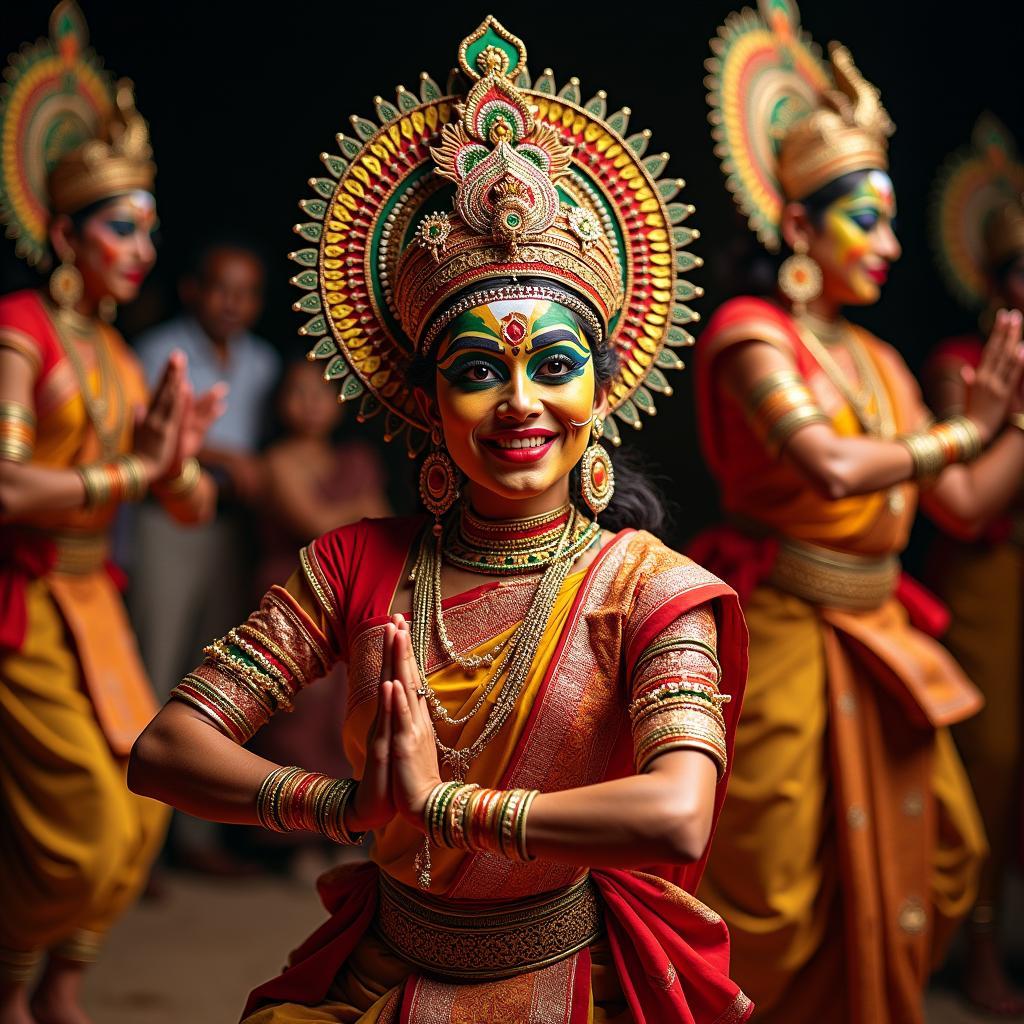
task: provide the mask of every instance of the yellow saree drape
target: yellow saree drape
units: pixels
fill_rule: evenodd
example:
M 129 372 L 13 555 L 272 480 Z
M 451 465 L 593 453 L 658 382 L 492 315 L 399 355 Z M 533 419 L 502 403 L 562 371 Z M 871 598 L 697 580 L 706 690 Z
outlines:
M 104 565 L 115 507 L 41 513 L 23 521 L 0 524 L 0 572 L 17 577 L 18 567 L 5 561 L 27 546 L 52 544 L 57 554 L 53 569 L 24 582 L 27 630 L 20 648 L 0 650 L 0 807 L 5 825 L 0 835 L 0 975 L 22 976 L 38 951 L 51 948 L 72 959 L 92 959 L 101 936 L 140 891 L 163 836 L 168 810 L 157 802 L 133 796 L 124 784 L 125 758 L 135 737 L 156 711 L 121 598 Z M 89 420 L 78 382 L 37 295 L 19 292 L 0 301 L 0 345 L 22 353 L 37 369 L 34 400 L 37 429 L 33 463 L 63 469 L 100 458 L 100 444 Z M 124 415 L 118 450 L 129 450 L 136 406 L 145 402 L 146 392 L 140 370 L 119 334 L 105 327 L 101 340 L 118 382 L 119 402 L 111 401 L 107 416 Z M 95 394 L 101 385 L 98 359 L 87 370 L 87 385 Z

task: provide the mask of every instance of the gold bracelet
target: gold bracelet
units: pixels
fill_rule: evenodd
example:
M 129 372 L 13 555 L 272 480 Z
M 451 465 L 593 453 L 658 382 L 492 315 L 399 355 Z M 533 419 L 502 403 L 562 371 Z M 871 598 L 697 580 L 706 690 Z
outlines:
M 83 481 L 85 493 L 85 507 L 91 509 L 100 507 L 110 502 L 112 491 L 111 480 L 105 464 L 99 463 L 74 467 Z
M 0 459 L 21 463 L 30 461 L 33 452 L 36 434 L 36 421 L 34 413 L 29 407 L 14 401 L 0 401 Z
M 1024 431 L 1024 412 L 1016 412 L 1010 414 L 1008 417 L 1008 424 L 1019 430 Z
M 168 496 L 177 498 L 186 496 L 192 493 L 200 482 L 202 471 L 199 461 L 193 455 L 183 461 L 178 475 L 172 479 L 164 482 L 161 486 L 162 491 Z
M 116 457 L 115 462 L 120 472 L 122 482 L 121 499 L 128 501 L 139 501 L 145 496 L 148 489 L 148 481 L 142 459 L 137 455 L 126 453 Z
M 962 415 L 956 415 L 931 426 L 926 430 L 902 436 L 896 439 L 907 448 L 911 455 L 915 479 L 927 479 L 937 476 L 947 465 L 972 461 L 981 453 L 983 446 L 980 432 L 972 420 Z

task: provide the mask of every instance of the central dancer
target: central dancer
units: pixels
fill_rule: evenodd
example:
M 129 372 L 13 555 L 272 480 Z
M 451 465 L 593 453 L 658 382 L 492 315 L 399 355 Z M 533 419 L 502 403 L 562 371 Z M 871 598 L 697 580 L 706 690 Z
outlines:
M 252 993 L 248 1022 L 480 1020 L 733 1022 L 748 1019 L 753 1005 L 728 978 L 728 936 L 722 920 L 692 897 L 722 802 L 745 671 L 745 630 L 734 594 L 721 582 L 641 529 L 657 521 L 657 500 L 638 474 L 613 466 L 600 439 L 618 441 L 613 415 L 632 426 L 653 409 L 651 389 L 671 393 L 662 370 L 682 367 L 673 349 L 691 341 L 682 325 L 696 318 L 684 302 L 700 292 L 677 275 L 700 262 L 684 250 L 697 233 L 682 225 L 693 207 L 672 201 L 683 183 L 659 177 L 668 155 L 644 156 L 650 132 L 627 133 L 628 110 L 607 116 L 603 92 L 584 104 L 575 78 L 558 90 L 549 71 L 531 82 L 522 42 L 489 17 L 458 49 L 459 74 L 444 92 L 424 74 L 418 96 L 400 87 L 395 104 L 376 98 L 378 123 L 354 116 L 355 139 L 339 136 L 341 155 L 321 155 L 331 177 L 316 178 L 299 234 L 317 245 L 294 252 L 315 357 L 365 418 L 383 410 L 387 435 L 403 435 L 413 456 L 429 445 L 419 478 L 428 517 L 365 521 L 327 534 L 302 551 L 298 571 L 243 624 L 213 645 L 135 746 L 130 781 L 134 788 L 211 819 L 319 832 L 343 844 L 374 831 L 372 863 L 335 869 L 319 882 L 330 919 L 295 952 L 285 973 Z M 338 660 L 348 661 L 350 686 L 343 742 L 357 779 L 336 780 L 262 760 L 239 745 Z

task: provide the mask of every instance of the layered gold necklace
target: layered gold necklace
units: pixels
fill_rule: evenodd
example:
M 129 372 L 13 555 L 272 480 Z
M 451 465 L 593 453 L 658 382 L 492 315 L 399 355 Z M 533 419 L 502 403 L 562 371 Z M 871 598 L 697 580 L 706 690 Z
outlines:
M 599 537 L 600 528 L 570 504 L 561 509 L 525 520 L 493 521 L 480 519 L 464 506 L 443 537 L 434 537 L 428 530 L 424 535 L 413 571 L 413 618 L 411 626 L 413 650 L 424 685 L 432 719 L 451 726 L 463 726 L 484 708 L 502 677 L 505 682 L 476 741 L 464 748 L 452 748 L 435 736 L 440 757 L 455 779 L 464 779 L 472 763 L 506 723 L 516 705 L 560 591 L 577 556 Z M 514 633 L 485 654 L 467 656 L 456 651 L 445 626 L 441 592 L 441 562 L 451 559 L 452 549 L 474 563 L 474 571 L 497 574 L 481 567 L 487 561 L 500 566 L 503 575 L 531 573 L 543 570 L 525 617 Z M 467 670 L 490 669 L 492 674 L 468 713 L 452 718 L 426 681 L 431 632 L 435 630 L 442 650 L 455 663 Z
M 113 362 L 107 339 L 103 335 L 103 328 L 95 322 L 71 310 L 52 310 L 50 317 L 63 352 L 73 370 L 88 418 L 100 442 L 102 459 L 109 458 L 118 451 L 124 431 L 127 408 L 119 374 Z M 76 339 L 80 339 L 91 346 L 96 358 L 98 377 L 96 391 L 90 388 L 88 371 L 85 366 Z

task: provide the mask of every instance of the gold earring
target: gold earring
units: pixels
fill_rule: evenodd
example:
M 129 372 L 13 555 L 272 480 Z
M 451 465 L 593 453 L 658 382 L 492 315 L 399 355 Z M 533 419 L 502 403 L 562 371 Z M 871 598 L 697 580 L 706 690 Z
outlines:
M 460 497 L 458 469 L 444 447 L 439 430 L 435 428 L 431 435 L 433 450 L 426 456 L 420 470 L 419 479 L 419 492 L 424 505 L 434 518 L 433 532 L 439 536 L 442 528 L 441 518 Z
M 604 431 L 603 420 L 595 415 L 592 428 L 592 442 L 585 451 L 580 462 L 582 498 L 595 517 L 605 510 L 612 499 L 614 492 L 614 471 L 610 456 L 600 441 Z
M 82 277 L 74 265 L 73 256 L 69 259 L 63 257 L 60 265 L 51 273 L 48 284 L 50 295 L 55 305 L 62 311 L 70 310 L 81 300 L 84 288 Z
M 805 313 L 807 304 L 817 298 L 822 293 L 822 272 L 815 260 L 807 255 L 807 242 L 800 240 L 793 244 L 794 252 L 780 266 L 778 272 L 778 286 L 780 291 L 792 304 L 793 315 L 799 316 Z

